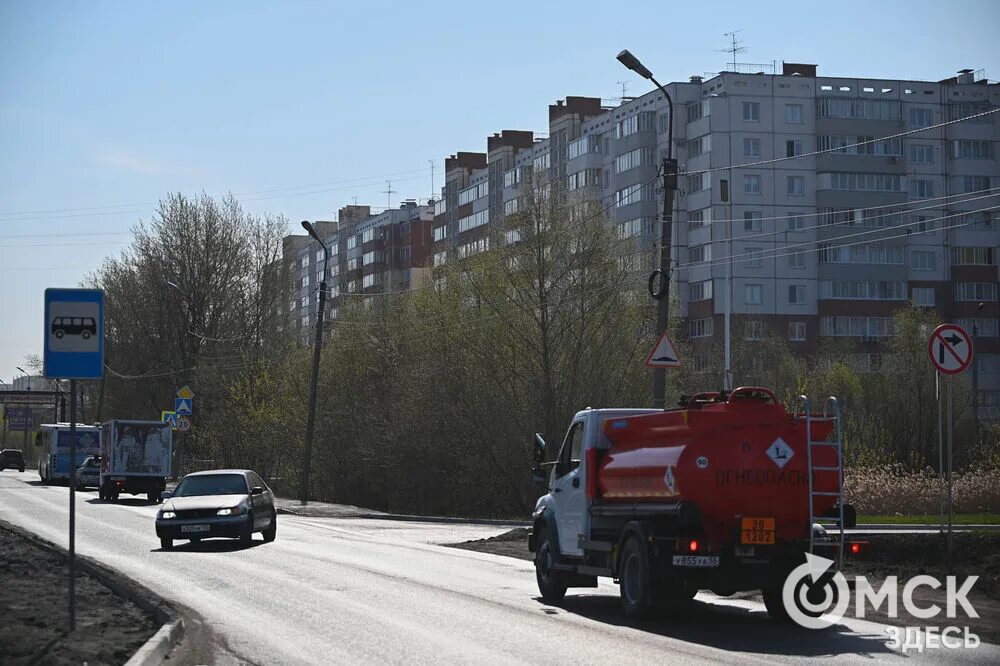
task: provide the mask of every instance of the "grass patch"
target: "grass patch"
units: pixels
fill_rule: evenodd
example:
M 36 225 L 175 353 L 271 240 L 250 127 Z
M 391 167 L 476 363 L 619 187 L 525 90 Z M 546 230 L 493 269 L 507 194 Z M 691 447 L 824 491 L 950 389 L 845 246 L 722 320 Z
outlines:
M 859 515 L 857 521 L 859 525 L 864 524 L 907 524 L 938 525 L 940 519 L 939 514 L 927 515 L 897 515 Z M 954 514 L 952 523 L 958 525 L 983 524 L 993 525 L 1000 524 L 1000 514 L 988 513 L 978 514 Z M 944 521 L 947 522 L 947 514 Z

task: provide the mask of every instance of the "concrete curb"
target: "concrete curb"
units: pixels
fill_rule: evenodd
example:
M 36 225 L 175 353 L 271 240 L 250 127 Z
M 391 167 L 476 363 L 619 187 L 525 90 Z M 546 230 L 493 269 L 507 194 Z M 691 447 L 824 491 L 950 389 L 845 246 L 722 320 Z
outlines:
M 278 507 L 275 511 L 279 514 L 295 515 L 301 517 L 328 518 L 367 519 L 431 523 L 518 527 L 527 527 L 532 524 L 527 521 L 522 521 L 491 519 L 482 519 L 436 516 L 429 516 L 387 513 L 367 513 L 349 512 L 341 514 L 325 515 L 321 513 L 313 513 L 307 507 L 303 509 L 295 508 Z
M 132 580 L 88 557 L 77 554 L 75 560 L 79 570 L 88 573 L 116 594 L 130 601 L 143 610 L 151 614 L 161 626 L 126 663 L 129 666 L 149 666 L 162 663 L 168 652 L 182 640 L 185 628 L 183 619 L 170 604 L 163 599 Z M 69 558 L 67 550 L 35 534 L 7 521 L 0 520 L 0 527 L 13 531 L 35 544 L 47 549 L 59 552 L 65 558 Z

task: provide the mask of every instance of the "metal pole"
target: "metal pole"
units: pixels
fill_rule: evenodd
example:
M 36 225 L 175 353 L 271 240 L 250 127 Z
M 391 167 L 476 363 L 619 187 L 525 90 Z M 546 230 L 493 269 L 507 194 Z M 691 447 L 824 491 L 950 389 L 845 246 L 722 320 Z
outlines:
M 943 428 L 941 382 L 941 376 L 939 372 L 935 372 L 935 393 L 937 401 L 938 413 L 938 451 L 939 465 L 938 469 L 939 483 L 939 533 L 944 534 L 945 519 L 944 518 L 946 497 L 945 486 L 945 478 L 943 436 Z
M 319 294 L 312 367 L 312 375 L 310 383 L 309 405 L 299 492 L 301 505 L 307 504 L 309 487 L 311 456 L 314 433 L 317 396 L 318 375 L 321 353 L 325 303 L 327 285 L 326 281 L 329 250 L 326 244 L 318 236 L 311 224 L 304 221 L 302 225 L 314 239 L 320 243 L 324 250 L 323 277 L 319 286 Z
M 76 627 L 75 606 L 75 504 L 76 482 L 76 380 L 70 380 L 70 436 L 69 459 L 70 474 L 69 479 L 69 609 L 70 632 L 75 631 Z
M 667 147 L 666 156 L 662 162 L 663 176 L 662 182 L 663 197 L 660 250 L 659 257 L 659 269 L 663 284 L 657 304 L 657 338 L 661 336 L 667 331 L 669 324 L 669 311 L 673 217 L 672 213 L 674 197 L 677 184 L 677 163 L 672 156 L 672 129 L 674 116 L 672 99 L 666 89 L 653 78 L 649 77 L 663 94 L 667 102 L 669 117 L 667 127 Z M 653 379 L 653 408 L 666 409 L 666 368 L 654 368 Z
M 948 521 L 947 544 L 947 559 L 949 571 L 953 564 L 953 468 L 953 427 L 952 390 L 953 378 L 947 379 L 947 404 L 948 436 L 947 444 L 948 450 L 947 454 L 948 476 Z

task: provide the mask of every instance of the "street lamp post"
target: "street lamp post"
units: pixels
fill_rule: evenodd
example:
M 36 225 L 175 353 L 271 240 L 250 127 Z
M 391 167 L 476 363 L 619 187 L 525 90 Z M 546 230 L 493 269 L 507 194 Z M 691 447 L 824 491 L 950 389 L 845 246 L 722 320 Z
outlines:
M 310 384 L 309 405 L 299 492 L 301 505 L 307 504 L 309 487 L 311 456 L 315 425 L 318 377 L 321 354 L 325 303 L 327 285 L 326 280 L 328 267 L 329 249 L 320 237 L 311 223 L 307 221 L 302 221 L 302 226 L 312 238 L 319 242 L 324 251 L 323 272 L 323 277 L 320 282 L 312 366 L 312 375 Z
M 666 332 L 669 322 L 669 299 L 671 268 L 672 230 L 672 212 L 674 196 L 677 185 L 677 163 L 672 154 L 673 140 L 672 135 L 673 120 L 674 116 L 672 98 L 666 89 L 655 79 L 650 71 L 632 54 L 627 50 L 623 50 L 616 57 L 624 66 L 654 83 L 663 94 L 667 102 L 669 118 L 667 125 L 667 151 L 662 163 L 662 174 L 663 202 L 659 259 L 659 266 L 650 277 L 650 293 L 657 302 L 657 335 L 661 336 Z M 653 408 L 665 409 L 666 375 L 665 368 L 655 368 L 653 372 Z M 660 281 L 659 289 L 655 289 L 653 284 Z
M 28 429 L 23 430 L 23 445 L 24 451 L 28 451 L 29 435 Z M 17 370 L 27 377 L 27 389 L 30 393 L 31 390 L 30 381 L 30 374 L 28 373 L 20 367 L 16 366 Z

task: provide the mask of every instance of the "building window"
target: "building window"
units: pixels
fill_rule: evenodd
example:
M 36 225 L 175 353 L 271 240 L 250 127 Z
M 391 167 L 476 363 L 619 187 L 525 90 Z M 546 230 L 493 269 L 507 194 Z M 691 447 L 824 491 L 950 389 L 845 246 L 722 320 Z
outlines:
M 788 262 L 789 268 L 800 269 L 805 268 L 805 252 L 797 251 L 788 255 Z
M 648 199 L 649 188 L 640 183 L 632 185 L 616 192 L 616 207 L 622 207 Z
M 411 246 L 405 246 L 400 248 L 398 253 L 399 261 L 404 262 L 408 262 L 411 257 Z
M 933 146 L 928 144 L 912 144 L 909 146 L 910 150 L 910 161 L 914 164 L 933 164 L 933 154 L 934 156 Z
M 923 307 L 933 307 L 935 304 L 935 289 L 928 287 L 914 287 L 912 290 L 912 301 L 913 305 Z
M 519 198 L 514 198 L 508 200 L 504 202 L 504 215 L 512 215 L 517 213 L 519 209 Z
M 687 143 L 688 158 L 693 158 L 711 151 L 711 135 L 704 135 L 704 136 L 693 139 Z
M 930 127 L 933 123 L 933 113 L 931 109 L 927 108 L 922 108 L 914 107 L 909 109 L 909 124 L 913 127 Z
M 805 224 L 805 217 L 799 214 L 793 213 L 786 216 L 786 229 L 790 232 L 800 231 L 804 230 Z
M 616 173 L 620 174 L 637 167 L 651 165 L 653 160 L 653 148 L 638 148 L 621 155 L 616 158 Z M 596 184 L 596 180 L 591 184 Z
M 710 261 L 712 257 L 711 246 L 710 244 L 691 246 L 688 249 L 690 263 L 698 263 Z
M 786 157 L 795 157 L 803 154 L 803 144 L 801 140 L 786 140 Z
M 886 100 L 869 100 L 825 98 L 819 100 L 818 116 L 825 118 L 858 118 L 882 120 L 897 120 L 901 119 L 899 102 Z
M 462 233 L 489 223 L 489 209 L 485 209 L 470 216 L 459 219 L 459 233 Z
M 638 218 L 624 222 L 619 224 L 617 229 L 619 239 L 623 240 L 642 235 L 648 235 L 652 234 L 654 221 L 652 217 L 646 217 L 642 218 Z
M 790 196 L 803 196 L 805 193 L 805 186 L 804 182 L 805 180 L 803 176 L 787 176 L 787 194 Z
M 694 338 L 709 337 L 713 335 L 713 318 L 702 318 L 704 319 L 689 320 L 689 337 Z
M 961 247 L 953 246 L 951 249 L 951 266 L 966 265 L 989 266 L 996 265 L 996 252 L 994 247 Z
M 751 122 L 758 122 L 760 119 L 760 106 L 759 102 L 742 102 L 742 116 L 744 121 Z
M 803 104 L 785 104 L 785 120 L 787 124 L 803 124 Z
M 977 369 L 980 375 L 996 375 L 1000 374 L 1000 354 L 976 354 Z
M 763 249 L 758 247 L 746 247 L 746 253 L 748 257 L 744 265 L 748 268 L 761 268 L 763 265 Z
M 789 304 L 804 304 L 806 301 L 806 285 L 789 285 L 788 290 L 788 294 Z
M 793 321 L 789 322 L 788 333 L 788 337 L 790 341 L 806 341 L 806 322 L 799 322 Z
M 835 190 L 864 191 L 891 192 L 902 192 L 902 180 L 900 175 L 865 173 L 832 172 L 828 174 L 821 174 L 821 178 L 829 178 L 830 189 Z
M 747 284 L 745 287 L 745 303 L 749 305 L 759 305 L 763 304 L 763 285 L 759 284 Z
M 688 226 L 689 230 L 704 227 L 711 226 L 711 207 L 699 210 L 688 212 Z
M 707 184 L 709 181 L 709 174 L 703 173 L 695 174 L 688 177 L 688 186 L 687 191 L 690 193 L 701 191 L 707 188 Z
M 447 228 L 448 227 L 444 226 L 434 228 L 432 233 L 433 237 L 433 241 L 436 242 L 443 240 L 447 237 Z
M 894 320 L 890 317 L 876 317 L 830 316 L 820 318 L 820 327 L 821 335 L 833 337 L 859 337 L 869 339 L 887 337 L 894 335 Z
M 744 194 L 761 194 L 761 181 L 762 177 L 759 175 L 744 175 Z
M 761 320 L 749 320 L 744 322 L 744 340 L 758 340 L 762 339 L 763 328 Z
M 963 193 L 972 193 L 990 189 L 990 176 L 963 176 Z
M 697 301 L 711 299 L 713 295 L 713 283 L 710 279 L 706 281 L 691 283 L 689 285 L 689 301 Z
M 744 211 L 744 232 L 762 232 L 762 213 L 759 211 Z
M 310 282 L 310 280 L 309 275 L 304 275 L 301 279 L 301 287 L 305 288 L 309 286 Z
M 907 296 L 906 282 L 900 281 L 852 280 L 825 280 L 820 282 L 820 298 L 827 299 L 862 300 L 905 300 Z
M 758 138 L 743 138 L 743 153 L 745 157 L 759 158 L 761 155 L 761 140 Z
M 600 145 L 599 138 L 594 135 L 588 135 L 571 142 L 568 147 L 568 155 L 569 159 L 574 159 L 590 153 L 598 153 L 600 149 Z
M 910 196 L 914 198 L 921 199 L 932 198 L 934 195 L 934 181 L 927 179 L 910 179 Z
M 989 319 L 985 318 L 959 318 L 954 323 L 959 326 L 972 335 L 974 330 L 977 337 L 998 337 L 998 320 L 994 318 Z
M 348 272 L 357 270 L 360 268 L 360 264 L 361 258 L 359 257 L 355 257 L 347 260 L 347 268 Z
M 356 248 L 358 239 L 358 235 L 353 235 L 348 237 L 346 247 L 347 250 L 351 250 Z
M 932 251 L 913 250 L 911 254 L 911 268 L 916 271 L 932 271 L 936 270 L 936 253 Z
M 957 159 L 993 159 L 993 145 L 992 141 L 984 140 L 952 140 L 953 152 L 953 157 Z
M 996 282 L 958 282 L 955 285 L 955 301 L 996 301 Z

